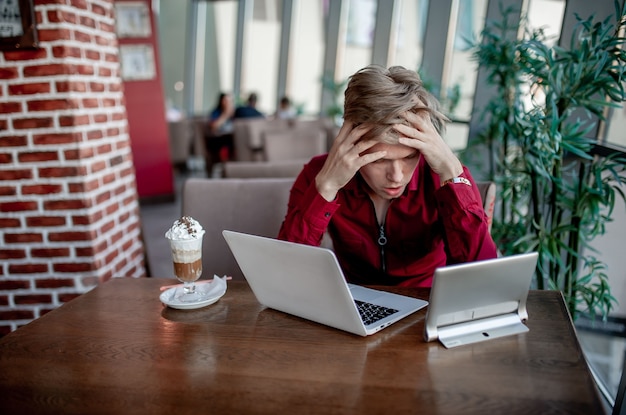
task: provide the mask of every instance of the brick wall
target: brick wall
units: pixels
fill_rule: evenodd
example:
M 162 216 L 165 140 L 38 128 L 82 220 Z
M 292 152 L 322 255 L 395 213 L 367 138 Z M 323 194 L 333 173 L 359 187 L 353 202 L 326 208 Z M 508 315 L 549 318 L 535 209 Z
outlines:
M 115 33 L 113 0 L 35 0 L 35 11 L 40 48 L 35 51 L 0 52 L 0 336 L 38 317 L 112 277 L 145 277 L 137 194 Z

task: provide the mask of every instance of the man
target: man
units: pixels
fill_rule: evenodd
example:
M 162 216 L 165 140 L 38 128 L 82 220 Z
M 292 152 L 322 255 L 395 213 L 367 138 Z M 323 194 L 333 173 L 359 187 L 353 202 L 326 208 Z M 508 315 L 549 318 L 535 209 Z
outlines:
M 234 114 L 234 118 L 252 118 L 265 117 L 265 115 L 256 108 L 258 98 L 256 93 L 251 93 L 248 98 L 246 105 L 241 106 L 237 107 Z
M 440 135 L 448 119 L 438 111 L 439 103 L 424 87 L 417 73 L 401 67 L 384 68 L 372 65 L 361 70 L 352 76 L 345 92 L 344 122 L 328 154 L 313 158 L 299 175 L 291 191 L 287 215 L 279 233 L 279 239 L 319 246 L 326 230 L 330 234 L 336 254 L 348 281 L 354 283 L 430 287 L 435 268 L 449 264 L 496 258 L 496 247 L 490 235 L 480 195 L 468 169 L 464 167 Z

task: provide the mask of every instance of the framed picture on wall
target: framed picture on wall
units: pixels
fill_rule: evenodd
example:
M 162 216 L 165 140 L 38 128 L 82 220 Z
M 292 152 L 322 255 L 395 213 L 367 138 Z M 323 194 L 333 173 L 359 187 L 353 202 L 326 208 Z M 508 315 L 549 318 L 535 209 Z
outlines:
M 145 44 L 133 44 L 129 45 L 120 45 L 120 59 L 122 79 L 126 81 L 133 80 L 151 80 L 156 78 L 156 69 L 153 49 L 151 45 Z
M 34 16 L 33 0 L 0 0 L 0 50 L 7 51 L 11 50 L 34 49 L 38 47 L 37 42 L 38 42 Z
M 151 30 L 150 11 L 147 3 L 143 1 L 115 1 L 116 19 L 116 30 L 118 38 L 143 38 L 151 36 Z

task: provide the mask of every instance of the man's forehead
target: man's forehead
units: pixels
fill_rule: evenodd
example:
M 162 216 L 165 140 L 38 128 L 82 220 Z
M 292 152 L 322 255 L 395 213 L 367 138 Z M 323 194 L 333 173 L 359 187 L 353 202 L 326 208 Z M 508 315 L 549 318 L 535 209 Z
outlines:
M 383 158 L 388 159 L 395 159 L 406 158 L 417 154 L 419 152 L 415 149 L 398 143 L 396 144 L 391 144 L 379 142 L 364 152 L 362 154 L 367 154 L 379 151 L 386 151 L 387 155 Z

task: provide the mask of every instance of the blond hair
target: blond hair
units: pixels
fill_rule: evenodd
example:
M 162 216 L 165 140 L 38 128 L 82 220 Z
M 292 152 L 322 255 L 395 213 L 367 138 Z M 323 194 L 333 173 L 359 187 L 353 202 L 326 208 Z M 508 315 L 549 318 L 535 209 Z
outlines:
M 400 66 L 393 66 L 388 69 L 377 65 L 369 65 L 351 76 L 345 92 L 344 119 L 358 125 L 362 124 L 373 125 L 372 130 L 363 138 L 374 139 L 390 143 L 396 143 L 398 134 L 391 128 L 393 124 L 409 124 L 401 115 L 408 111 L 416 113 L 422 111 L 428 112 L 433 125 L 441 135 L 445 129 L 445 123 L 450 120 L 440 110 L 440 105 L 437 99 L 429 92 L 425 88 L 421 79 L 417 73 Z

